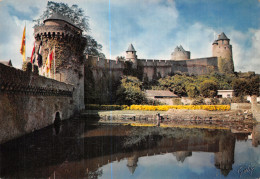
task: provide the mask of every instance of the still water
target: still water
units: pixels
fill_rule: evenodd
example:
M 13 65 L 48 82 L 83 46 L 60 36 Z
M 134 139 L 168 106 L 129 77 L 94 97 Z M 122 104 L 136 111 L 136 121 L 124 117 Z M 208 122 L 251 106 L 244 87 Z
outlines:
M 233 133 L 229 130 L 196 129 L 148 127 L 139 127 L 108 125 L 89 125 L 85 121 L 75 120 L 72 120 L 63 122 L 58 130 L 51 126 L 0 146 L 0 178 L 102 178 L 106 179 L 113 178 L 117 179 L 138 178 L 142 179 L 163 178 L 260 178 L 260 126 L 254 126 L 252 133 Z

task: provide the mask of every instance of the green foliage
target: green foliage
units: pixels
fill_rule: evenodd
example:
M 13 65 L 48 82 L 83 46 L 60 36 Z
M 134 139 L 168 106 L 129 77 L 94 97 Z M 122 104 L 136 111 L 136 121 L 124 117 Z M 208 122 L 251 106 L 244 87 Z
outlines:
M 192 103 L 192 105 L 205 105 L 204 98 L 200 97 L 196 98 Z
M 192 98 L 194 98 L 198 96 L 199 94 L 199 90 L 198 90 L 196 85 L 194 84 L 188 84 L 186 87 L 187 95 Z
M 181 98 L 173 98 L 172 101 L 173 101 L 173 105 L 182 105 Z
M 210 97 L 212 98 L 216 96 L 217 94 L 218 84 L 212 80 L 207 80 L 203 82 L 202 82 L 200 86 L 200 92 L 202 96 L 206 97 Z
M 230 105 L 231 103 L 231 98 L 222 98 L 221 104 L 224 105 Z
M 173 76 L 168 76 L 164 78 L 162 78 L 158 80 L 158 84 L 156 86 L 152 86 L 152 89 L 164 90 L 167 89 L 174 92 L 176 94 L 180 96 L 187 96 L 193 98 L 195 98 L 202 94 L 200 90 L 201 84 L 205 81 L 209 80 L 214 82 L 217 84 L 217 88 L 209 93 L 213 93 L 208 96 L 215 96 L 218 89 L 232 89 L 232 82 L 236 75 L 232 74 L 226 74 L 215 72 L 208 75 L 190 76 L 188 76 L 184 74 L 176 74 Z
M 233 103 L 248 103 L 250 102 L 246 100 L 244 96 L 240 96 L 236 97 L 233 97 L 231 101 Z
M 240 96 L 251 95 L 249 96 L 255 95 L 259 96 L 259 85 L 260 81 L 259 76 L 254 74 L 249 74 L 249 72 L 246 76 L 246 74 L 241 75 L 237 78 L 233 80 L 232 84 L 235 96 L 237 97 Z
M 248 85 L 247 84 L 247 80 L 242 78 L 239 78 L 234 80 L 232 85 L 233 85 L 234 94 L 236 97 L 241 96 L 243 96 L 247 94 L 247 89 Z
M 220 104 L 220 100 L 217 98 L 211 98 L 210 101 L 210 105 L 219 105 Z
M 116 93 L 117 97 L 117 102 L 120 104 L 127 104 L 125 105 L 138 104 L 147 103 L 147 100 L 144 94 L 141 89 L 142 85 L 142 82 L 139 81 L 138 78 L 131 76 L 124 76 L 121 81 L 121 84 L 118 89 Z
M 87 41 L 87 45 L 84 51 L 85 54 L 94 55 L 98 56 L 102 58 L 105 58 L 105 54 L 101 53 L 102 49 L 102 45 L 97 42 L 94 38 L 88 35 L 85 34 L 89 31 L 90 31 L 88 20 L 89 18 L 85 15 L 84 10 L 80 8 L 76 5 L 68 6 L 69 5 L 61 2 L 59 4 L 58 2 L 48 1 L 46 9 L 41 16 L 37 19 L 33 20 L 37 26 L 38 26 L 42 25 L 44 20 L 48 18 L 54 13 L 58 13 L 69 19 L 78 27 L 82 30 L 83 30 L 83 35 L 86 39 Z

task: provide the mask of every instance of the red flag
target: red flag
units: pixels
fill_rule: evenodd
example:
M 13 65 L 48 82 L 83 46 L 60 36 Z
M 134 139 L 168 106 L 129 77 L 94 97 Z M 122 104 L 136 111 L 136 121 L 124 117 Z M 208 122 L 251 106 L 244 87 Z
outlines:
M 54 48 L 49 55 L 49 69 L 51 69 L 51 63 L 54 58 Z
M 35 57 L 35 42 L 34 44 L 31 56 L 31 61 L 32 65 L 33 63 L 35 60 L 34 61 Z

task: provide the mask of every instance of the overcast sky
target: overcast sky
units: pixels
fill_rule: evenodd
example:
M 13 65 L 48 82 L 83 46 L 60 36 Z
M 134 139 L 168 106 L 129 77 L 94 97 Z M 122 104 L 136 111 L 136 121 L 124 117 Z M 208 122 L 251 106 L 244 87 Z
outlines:
M 230 39 L 233 46 L 233 57 L 236 71 L 255 71 L 260 74 L 260 4 L 259 0 L 109 0 L 58 0 L 54 2 L 63 2 L 69 5 L 76 4 L 84 10 L 86 15 L 89 16 L 89 22 L 91 30 L 89 34 L 93 36 L 99 43 L 103 45 L 103 52 L 107 58 L 114 59 L 118 56 L 123 56 L 130 43 L 133 44 L 137 52 L 138 58 L 157 59 L 170 59 L 170 55 L 177 45 L 182 45 L 185 50 L 191 51 L 191 58 L 208 57 L 212 55 L 211 46 L 215 36 L 223 31 Z M 33 37 L 33 24 L 32 20 L 40 16 L 46 8 L 47 1 L 43 0 L 39 1 L 31 0 L 0 0 L 0 60 L 7 60 L 11 59 L 14 66 L 20 68 L 22 63 L 22 55 L 19 53 L 24 25 L 26 21 L 27 28 L 26 49 L 27 56 L 30 56 L 34 40 Z

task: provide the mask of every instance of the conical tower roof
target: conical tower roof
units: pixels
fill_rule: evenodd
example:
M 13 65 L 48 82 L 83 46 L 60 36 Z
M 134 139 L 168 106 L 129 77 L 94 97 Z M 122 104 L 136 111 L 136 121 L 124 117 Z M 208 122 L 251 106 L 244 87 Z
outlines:
M 212 45 L 217 44 L 218 44 L 217 40 L 215 40 Z
M 224 32 L 223 32 L 219 35 L 218 40 L 231 40 L 229 39 L 228 39 Z
M 130 44 L 126 52 L 136 52 L 132 44 Z

